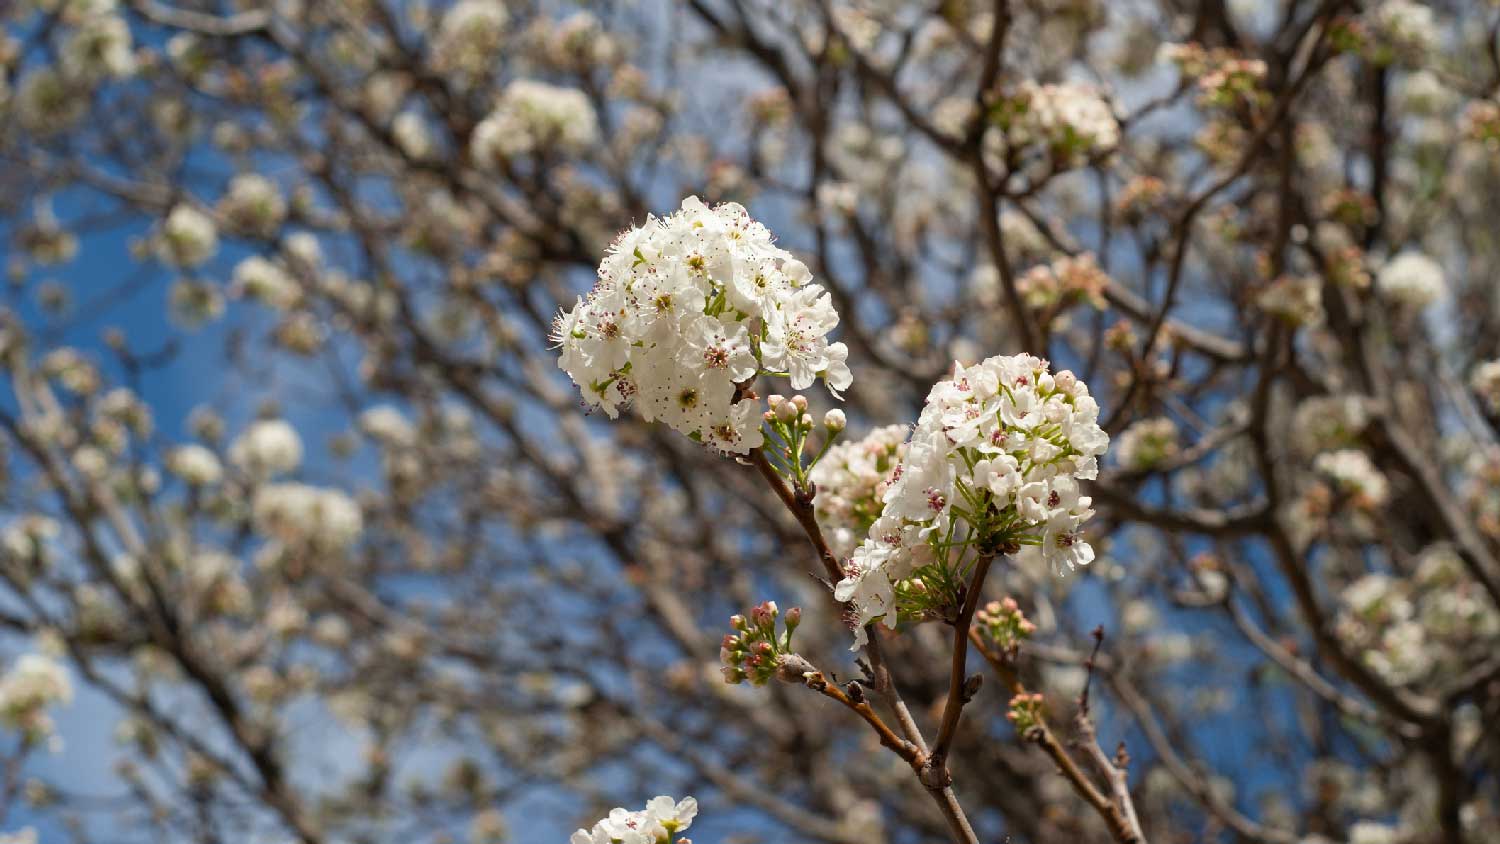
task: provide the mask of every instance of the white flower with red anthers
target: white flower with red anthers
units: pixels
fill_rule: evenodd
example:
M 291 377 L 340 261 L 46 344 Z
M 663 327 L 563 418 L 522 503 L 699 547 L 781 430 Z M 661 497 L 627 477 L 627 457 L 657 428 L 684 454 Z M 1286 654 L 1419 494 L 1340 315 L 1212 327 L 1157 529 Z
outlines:
M 980 556 L 1014 552 L 1026 545 L 1038 545 L 1058 572 L 1089 564 L 1095 556 L 1081 530 L 1093 513 L 1090 497 L 1081 494 L 1078 481 L 1096 478 L 1098 457 L 1108 448 L 1108 438 L 1097 422 L 1099 407 L 1072 372 L 1051 373 L 1045 361 L 1029 355 L 990 358 L 969 368 L 956 364 L 952 377 L 936 383 L 883 496 L 884 510 L 846 564 L 846 577 L 836 586 L 835 597 L 849 603 L 856 622 L 856 648 L 865 642 L 864 625 L 881 618 L 893 628 L 902 613 L 918 614 L 940 584 L 960 581 Z
M 659 796 L 650 800 L 642 811 L 629 811 L 622 808 L 614 809 L 589 830 L 579 829 L 570 837 L 570 844 L 669 844 L 673 836 L 689 828 L 697 812 L 697 801 L 690 796 L 678 802 L 667 796 Z
M 839 320 L 826 291 L 813 283 L 806 265 L 773 244 L 770 232 L 737 204 L 727 203 L 711 208 L 690 196 L 676 213 L 622 233 L 601 263 L 595 288 L 555 320 L 552 339 L 561 347 L 560 365 L 583 390 L 585 401 L 614 418 L 622 406 L 633 405 L 648 422 L 658 420 L 708 446 L 728 453 L 744 453 L 763 444 L 759 407 L 744 399 L 742 387 L 759 375 L 789 377 L 795 389 L 805 388 L 821 377 L 834 393 L 850 384 L 846 346 L 826 339 Z

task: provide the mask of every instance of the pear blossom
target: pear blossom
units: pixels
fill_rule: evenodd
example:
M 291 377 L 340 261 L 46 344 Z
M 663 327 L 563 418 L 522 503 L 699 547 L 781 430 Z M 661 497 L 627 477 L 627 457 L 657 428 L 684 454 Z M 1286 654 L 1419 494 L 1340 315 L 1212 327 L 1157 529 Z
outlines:
M 78 78 L 91 79 L 106 77 L 121 79 L 134 75 L 137 63 L 132 48 L 132 39 L 129 27 L 124 19 L 114 14 L 98 14 L 86 17 L 70 33 L 64 42 L 61 51 L 62 65 L 68 73 Z
M 909 426 L 896 424 L 876 428 L 860 440 L 839 442 L 828 449 L 808 474 L 816 489 L 814 504 L 816 517 L 834 553 L 840 557 L 848 556 L 867 533 L 870 526 L 881 513 L 883 496 L 905 452 Z
M 1471 388 L 1491 414 L 1500 414 L 1500 359 L 1483 362 L 1475 367 L 1470 375 L 1469 384 Z
M 562 348 L 559 364 L 583 390 L 586 403 L 616 418 L 621 407 L 632 404 L 646 421 L 659 420 L 702 443 L 725 452 L 744 453 L 762 444 L 760 406 L 739 396 L 741 387 L 759 375 L 783 374 L 800 390 L 821 377 L 833 392 L 851 384 L 843 343 L 828 343 L 826 335 L 839 321 L 828 296 L 801 261 L 773 244 L 769 231 L 732 202 L 711 208 L 690 196 L 676 213 L 622 233 L 600 265 L 595 289 L 555 319 L 552 339 Z
M 264 176 L 256 173 L 245 173 L 234 176 L 218 206 L 219 213 L 234 227 L 249 233 L 265 236 L 273 234 L 287 216 L 287 204 L 276 185 Z
M 1293 444 L 1302 454 L 1310 456 L 1321 451 L 1340 448 L 1353 444 L 1370 422 L 1370 412 L 1365 400 L 1357 395 L 1315 396 L 1304 400 L 1295 409 L 1290 429 Z
M 1418 310 L 1432 304 L 1446 295 L 1447 289 L 1443 269 L 1435 260 L 1420 252 L 1408 250 L 1390 259 L 1378 273 L 1376 289 L 1381 297 L 1400 307 L 1412 310 Z
M 167 456 L 165 464 L 168 471 L 190 484 L 197 486 L 211 485 L 218 482 L 222 476 L 222 467 L 216 455 L 205 447 L 195 444 L 188 444 L 174 448 Z
M 1134 471 L 1145 470 L 1160 466 L 1174 458 L 1180 451 L 1179 437 L 1176 424 L 1170 419 L 1163 416 L 1137 421 L 1122 432 L 1116 441 L 1115 458 L 1121 466 Z
M 0 678 L 0 723 L 9 728 L 19 730 L 34 741 L 51 735 L 53 724 L 46 710 L 53 705 L 70 703 L 73 695 L 72 685 L 65 668 L 54 660 L 41 654 L 29 653 L 21 656 Z
M 599 131 L 593 104 L 582 91 L 521 78 L 512 82 L 503 90 L 493 111 L 475 127 L 471 143 L 474 158 L 483 165 L 491 165 L 500 159 L 555 150 L 562 152 L 576 152 L 595 144 Z
M 678 802 L 669 796 L 659 796 L 651 799 L 643 810 L 629 811 L 622 808 L 612 809 L 608 816 L 598 822 L 589 830 L 579 829 L 569 838 L 570 844 L 670 844 L 677 834 L 689 828 L 697 813 L 697 801 L 690 796 Z
M 504 3 L 499 0 L 460 0 L 451 6 L 443 16 L 434 39 L 433 53 L 442 67 L 469 73 L 479 73 L 494 60 L 494 51 L 499 48 L 509 16 Z
M 232 293 L 236 296 L 254 301 L 276 310 L 285 310 L 293 306 L 301 296 L 301 290 L 297 283 L 278 262 L 258 255 L 254 255 L 246 258 L 237 264 L 233 273 Z
M 1085 385 L 1069 371 L 1052 374 L 1046 361 L 1024 354 L 989 358 L 969 368 L 956 363 L 952 375 L 933 386 L 903 457 L 883 495 L 884 510 L 846 564 L 845 577 L 835 587 L 835 598 L 849 603 L 857 622 L 855 648 L 865 643 L 864 625 L 879 618 L 894 628 L 900 614 L 919 601 L 927 579 L 952 580 L 974 555 L 1018 552 L 1024 545 L 1040 545 L 1044 559 L 1058 572 L 1090 564 L 1095 554 L 1081 530 L 1093 513 L 1090 496 L 1083 495 L 1078 481 L 1098 477 L 1097 459 L 1108 447 L 1108 437 L 1097 422 L 1099 408 Z
M 1021 116 L 1011 125 L 1012 143 L 1023 144 L 1035 143 L 1045 147 L 1063 164 L 1074 167 L 1088 157 L 1113 150 L 1119 143 L 1120 133 L 1119 124 L 1109 103 L 1091 86 L 1072 83 L 1042 84 L 1026 81 L 1020 90 Z
M 256 492 L 252 503 L 253 521 L 258 532 L 289 548 L 305 547 L 326 551 L 344 550 L 357 539 L 363 528 L 363 520 L 358 505 L 340 490 L 295 483 L 263 485 Z
M 1388 498 L 1388 484 L 1385 477 L 1364 452 L 1354 449 L 1343 449 L 1338 451 L 1321 454 L 1314 460 L 1313 466 L 1316 471 L 1328 478 L 1339 492 L 1350 496 L 1363 508 L 1378 508 L 1384 505 Z
M 172 210 L 161 227 L 156 242 L 156 254 L 164 263 L 183 268 L 192 268 L 203 264 L 217 251 L 218 241 L 216 228 L 211 218 L 191 205 L 181 204 Z
M 232 463 L 253 476 L 262 478 L 293 471 L 300 465 L 303 452 L 301 440 L 294 428 L 284 420 L 261 420 L 254 423 L 230 445 L 229 456 Z

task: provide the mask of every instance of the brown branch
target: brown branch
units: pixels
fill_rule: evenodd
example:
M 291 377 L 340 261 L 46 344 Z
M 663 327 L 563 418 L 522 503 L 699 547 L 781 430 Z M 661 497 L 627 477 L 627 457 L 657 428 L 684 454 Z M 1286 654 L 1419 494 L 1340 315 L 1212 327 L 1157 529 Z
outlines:
M 897 750 L 913 769 L 946 820 L 953 838 L 959 844 L 978 844 L 978 839 L 950 784 L 930 785 L 921 776 L 928 759 L 927 746 L 919 729 L 902 699 L 881 653 L 878 636 L 870 636 L 867 646 L 871 666 L 872 686 L 890 705 L 906 737 L 903 741 L 871 711 L 867 714 L 858 708 L 854 710 L 880 734 L 882 744 L 893 749 L 910 747 L 913 755 L 909 755 L 903 750 Z M 789 489 L 760 449 L 753 449 L 749 459 L 803 529 L 814 546 L 829 578 L 835 582 L 842 578 L 842 569 L 827 543 L 816 521 L 811 492 Z M 844 704 L 852 709 L 859 703 L 843 692 L 834 690 L 850 700 Z M 835 688 L 825 682 L 818 691 L 832 698 L 827 690 Z
M 949 785 L 952 778 L 946 764 L 964 707 L 978 691 L 978 675 L 971 679 L 966 676 L 966 665 L 970 630 L 987 573 L 993 561 L 993 556 L 986 554 L 976 562 L 973 575 L 968 585 L 961 610 L 954 624 L 954 638 L 951 660 L 949 685 L 937 739 L 921 775 L 924 783 L 930 787 Z
M 1095 786 L 1043 719 L 1039 719 L 1036 725 L 1024 735 L 1024 739 L 1037 745 L 1052 761 L 1076 794 L 1089 804 L 1104 822 L 1114 840 L 1121 843 L 1144 840 L 1130 838 L 1131 826 L 1118 807 Z M 969 640 L 1013 695 L 1026 694 L 1027 690 L 1014 667 L 1004 655 L 991 648 L 978 631 L 971 629 L 968 634 Z

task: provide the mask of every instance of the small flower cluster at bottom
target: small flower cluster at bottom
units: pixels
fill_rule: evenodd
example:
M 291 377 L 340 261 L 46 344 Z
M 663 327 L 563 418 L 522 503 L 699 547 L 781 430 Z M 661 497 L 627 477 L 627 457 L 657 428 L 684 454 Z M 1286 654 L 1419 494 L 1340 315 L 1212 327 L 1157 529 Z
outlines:
M 689 828 L 697 812 L 697 801 L 690 796 L 678 802 L 668 796 L 658 796 L 648 801 L 644 810 L 630 811 L 620 808 L 614 809 L 589 830 L 578 829 L 570 838 L 570 844 L 672 844 L 672 836 Z M 679 838 L 676 844 L 692 844 L 685 838 Z

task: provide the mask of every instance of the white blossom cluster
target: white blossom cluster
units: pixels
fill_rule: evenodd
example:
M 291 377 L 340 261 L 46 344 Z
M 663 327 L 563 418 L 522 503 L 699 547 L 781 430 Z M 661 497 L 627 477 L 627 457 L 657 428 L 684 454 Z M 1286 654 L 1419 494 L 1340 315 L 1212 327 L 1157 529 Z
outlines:
M 183 204 L 174 207 L 156 234 L 156 254 L 163 263 L 180 268 L 194 268 L 208 261 L 218 249 L 217 229 L 212 219 L 191 205 Z
M 1465 571 L 1464 565 L 1450 546 L 1436 545 L 1423 550 L 1411 577 L 1396 577 L 1380 572 L 1363 574 L 1342 589 L 1335 628 L 1340 638 L 1359 651 L 1363 662 L 1388 682 L 1405 685 L 1435 674 L 1462 670 L 1500 629 L 1500 617 Z
M 216 455 L 209 449 L 201 445 L 187 444 L 173 448 L 166 456 L 164 463 L 167 470 L 187 483 L 194 486 L 208 486 L 219 482 L 223 474 L 222 466 Z
M 1175 423 L 1168 417 L 1154 417 L 1135 422 L 1120 433 L 1115 445 L 1115 458 L 1120 466 L 1133 471 L 1144 471 L 1163 465 L 1177 456 L 1180 452 L 1179 434 Z
M 259 420 L 252 424 L 230 445 L 229 454 L 230 461 L 251 476 L 261 479 L 295 470 L 301 463 L 303 452 L 301 440 L 294 428 L 283 420 Z
M 256 173 L 246 173 L 234 176 L 216 209 L 231 225 L 247 233 L 265 236 L 273 234 L 285 219 L 287 212 L 287 204 L 278 187 L 268 178 Z
M 471 141 L 472 155 L 481 165 L 489 166 L 505 158 L 554 150 L 565 153 L 582 151 L 596 142 L 600 131 L 593 105 L 582 91 L 527 79 L 519 79 L 510 83 L 502 92 L 493 111 L 475 127 Z
M 1344 449 L 1320 454 L 1314 461 L 1314 469 L 1330 481 L 1338 493 L 1350 497 L 1362 509 L 1377 509 L 1387 502 L 1389 495 L 1389 485 L 1384 475 L 1364 452 L 1356 449 Z
M 1443 269 L 1435 260 L 1420 252 L 1408 250 L 1399 254 L 1387 262 L 1377 275 L 1377 290 L 1380 296 L 1395 305 L 1411 310 L 1419 310 L 1443 298 L 1447 291 Z
M 44 739 L 52 733 L 52 722 L 46 711 L 50 705 L 71 703 L 73 692 L 71 682 L 66 671 L 59 663 L 43 654 L 23 654 L 0 680 L 0 722 L 9 728 L 19 730 L 31 740 Z
M 697 812 L 697 801 L 690 796 L 678 802 L 668 796 L 658 796 L 649 800 L 643 810 L 631 811 L 620 808 L 613 809 L 608 816 L 598 822 L 589 830 L 579 829 L 570 837 L 570 844 L 670 844 L 673 836 L 689 828 Z
M 363 526 L 361 511 L 356 503 L 340 490 L 297 483 L 278 483 L 261 486 L 256 490 L 252 504 L 253 519 L 257 532 L 274 540 L 279 545 L 271 553 L 285 549 L 306 549 L 331 552 L 344 550 L 358 538 Z
M 1298 404 L 1293 414 L 1290 432 L 1293 445 L 1304 455 L 1311 456 L 1323 451 L 1345 447 L 1354 443 L 1370 422 L 1370 411 L 1364 399 L 1356 395 L 1344 394 L 1311 397 Z
M 1097 422 L 1099 407 L 1084 384 L 1069 371 L 1052 374 L 1046 361 L 1025 354 L 993 357 L 967 368 L 955 363 L 954 375 L 935 384 L 908 444 L 908 450 L 884 496 L 884 511 L 846 565 L 846 576 L 836 587 L 836 598 L 849 603 L 857 617 L 856 648 L 865 642 L 864 625 L 880 618 L 893 627 L 906 595 L 924 590 L 923 577 L 950 575 L 969 549 L 979 554 L 1012 553 L 1025 545 L 1040 545 L 1044 559 L 1058 572 L 1091 563 L 1095 552 L 1082 536 L 1082 525 L 1093 514 L 1090 497 L 1082 495 L 1078 481 L 1097 477 L 1097 459 L 1108 447 L 1108 437 Z
M 1410 0 L 1386 0 L 1366 13 L 1365 20 L 1373 39 L 1376 60 L 1387 63 L 1396 60 L 1415 65 L 1419 63 L 1437 47 L 1439 39 L 1437 23 L 1433 10 L 1427 6 Z
M 1010 127 L 1011 142 L 1020 145 L 1035 143 L 1047 147 L 1060 163 L 1075 166 L 1089 157 L 1113 150 L 1119 143 L 1119 124 L 1109 103 L 1092 87 L 1074 83 L 1038 84 L 1028 81 L 1021 90 L 1023 111 Z
M 502 0 L 460 0 L 451 6 L 442 18 L 433 42 L 433 54 L 441 67 L 471 74 L 480 73 L 494 61 L 496 52 L 501 45 L 509 15 Z
M 275 310 L 284 311 L 294 306 L 302 296 L 301 288 L 277 260 L 253 254 L 239 262 L 233 271 L 231 292 L 235 297 L 257 302 Z
M 1493 414 L 1500 414 L 1500 359 L 1483 362 L 1476 366 L 1470 375 L 1469 385 L 1488 411 Z
M 1271 281 L 1256 295 L 1256 305 L 1265 312 L 1292 326 L 1315 326 L 1321 324 L 1324 318 L 1322 298 L 1322 280 L 1316 276 L 1306 275 L 1285 275 Z
M 906 449 L 908 426 L 898 424 L 876 428 L 860 440 L 835 444 L 820 458 L 809 475 L 816 488 L 814 502 L 816 517 L 834 554 L 841 558 L 852 553 L 882 510 L 882 498 Z
M 646 421 L 660 420 L 689 437 L 724 452 L 745 453 L 763 443 L 761 408 L 753 401 L 738 401 L 738 386 L 760 374 L 787 375 L 794 389 L 805 389 L 821 376 L 834 395 L 851 384 L 846 346 L 826 339 L 839 320 L 828 293 L 813 283 L 807 266 L 773 243 L 770 232 L 738 204 L 728 203 L 711 208 L 690 196 L 678 212 L 627 231 L 617 239 L 599 267 L 597 287 L 556 319 L 552 339 L 562 347 L 559 364 L 582 390 L 587 403 L 616 418 L 621 407 L 632 403 Z
M 137 68 L 130 29 L 124 18 L 107 9 L 97 9 L 78 15 L 62 46 L 60 56 L 64 70 L 71 77 L 82 80 L 94 80 L 106 77 L 120 79 L 133 76 Z

